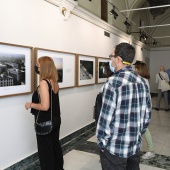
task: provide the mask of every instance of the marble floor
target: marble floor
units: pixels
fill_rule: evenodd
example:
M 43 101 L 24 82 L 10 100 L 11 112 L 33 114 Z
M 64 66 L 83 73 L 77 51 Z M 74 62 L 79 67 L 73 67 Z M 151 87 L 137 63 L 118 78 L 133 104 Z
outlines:
M 143 160 L 141 159 L 140 165 L 140 169 L 143 170 L 170 170 L 170 111 L 165 112 L 163 108 L 164 108 L 164 103 L 163 99 L 162 99 L 160 111 L 155 111 L 154 109 L 156 105 L 156 102 L 157 98 L 153 96 L 152 101 L 153 105 L 152 118 L 149 128 L 152 135 L 154 146 L 154 150 L 156 155 L 155 157 L 148 160 Z M 64 169 L 67 170 L 101 170 L 101 165 L 99 161 L 99 159 L 98 150 L 96 142 L 97 140 L 95 136 L 95 128 L 94 128 L 86 135 L 81 135 L 77 143 L 74 140 L 74 144 L 70 150 L 64 151 Z M 40 163 L 34 163 L 34 165 L 29 167 L 23 169 L 40 169 L 39 164 Z M 146 142 L 144 137 L 143 142 L 142 150 L 141 154 L 142 154 L 146 151 L 147 147 Z
M 160 111 L 155 111 L 154 109 L 156 105 L 157 98 L 153 96 L 152 101 L 153 108 L 152 115 L 152 119 L 149 128 L 152 135 L 154 146 L 154 150 L 156 154 L 155 158 L 152 158 L 148 160 L 142 160 L 141 158 L 140 169 L 143 170 L 170 170 L 170 111 L 166 112 L 164 110 L 164 103 L 163 98 L 162 98 Z M 65 170 L 101 170 L 101 166 L 99 162 L 98 150 L 97 149 L 96 143 L 97 139 L 96 139 L 95 135 L 78 145 L 72 150 L 66 154 L 64 156 L 65 164 L 64 166 Z M 145 139 L 143 139 L 143 142 L 142 153 L 146 151 L 147 147 Z

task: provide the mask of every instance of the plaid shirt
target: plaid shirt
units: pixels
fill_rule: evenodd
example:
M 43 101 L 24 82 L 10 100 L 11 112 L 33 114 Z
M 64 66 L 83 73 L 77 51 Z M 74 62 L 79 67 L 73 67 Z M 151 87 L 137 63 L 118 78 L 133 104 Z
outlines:
M 149 88 L 144 79 L 133 71 L 131 66 L 126 67 L 116 72 L 114 76 L 110 77 L 108 81 L 104 84 L 103 93 L 102 106 L 97 126 L 96 135 L 98 139 L 98 144 L 101 149 L 107 149 L 110 153 L 119 157 L 127 158 L 135 154 L 140 151 L 141 146 L 142 142 L 142 134 L 145 133 L 147 127 L 148 127 L 151 117 L 151 111 L 152 107 L 150 93 Z

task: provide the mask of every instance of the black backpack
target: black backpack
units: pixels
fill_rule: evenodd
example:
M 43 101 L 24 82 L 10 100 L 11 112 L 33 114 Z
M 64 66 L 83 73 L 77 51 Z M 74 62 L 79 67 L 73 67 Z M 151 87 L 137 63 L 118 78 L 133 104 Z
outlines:
M 94 109 L 94 117 L 96 121 L 97 124 L 97 122 L 100 114 L 102 103 L 102 98 L 103 94 L 101 93 L 99 93 L 96 97 L 96 99 Z

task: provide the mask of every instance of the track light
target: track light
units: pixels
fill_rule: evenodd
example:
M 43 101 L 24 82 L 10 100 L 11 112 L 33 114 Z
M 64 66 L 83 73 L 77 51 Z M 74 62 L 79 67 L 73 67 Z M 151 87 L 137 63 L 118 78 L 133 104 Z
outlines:
M 153 46 L 156 46 L 157 44 L 157 43 L 154 39 Z
M 144 44 L 152 44 L 152 46 L 155 46 L 159 43 L 154 39 L 153 38 L 153 42 L 147 43 Z
M 125 22 L 124 20 L 124 24 L 125 24 L 127 29 L 131 26 L 129 22 L 128 23 L 128 18 L 126 18 Z
M 111 8 L 110 14 L 113 15 L 114 15 L 114 19 L 117 20 L 115 19 L 119 16 L 118 15 L 115 11 L 115 7 L 114 5 L 112 10 Z
M 145 41 L 149 38 L 148 37 L 144 31 L 140 34 L 140 37 L 144 39 Z

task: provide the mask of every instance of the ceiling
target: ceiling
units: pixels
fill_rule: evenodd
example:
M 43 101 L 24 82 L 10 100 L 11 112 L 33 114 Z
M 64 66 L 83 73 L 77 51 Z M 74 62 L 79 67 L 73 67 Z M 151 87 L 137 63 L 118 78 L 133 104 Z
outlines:
M 106 5 L 107 5 L 107 11 L 108 18 L 106 22 L 127 33 L 130 34 L 137 39 L 141 41 L 149 46 L 154 47 L 153 43 L 156 42 L 156 46 L 170 46 L 170 0 L 120 0 L 122 1 L 115 0 L 75 0 L 73 1 L 78 1 L 78 5 L 79 5 L 99 17 L 101 17 L 101 14 L 102 8 L 106 8 L 104 7 L 102 2 L 106 2 L 107 1 Z M 110 10 L 114 8 L 118 15 L 117 19 L 115 19 L 114 15 L 110 15 Z M 144 31 L 145 32 L 148 38 L 146 41 L 140 37 L 140 33 Z M 129 21 L 130 25 L 128 28 L 124 24 L 126 18 L 128 18 L 128 23 Z M 130 11 L 122 12 L 122 11 L 124 10 L 128 10 Z M 159 7 L 163 5 L 167 7 Z
M 148 40 L 147 40 L 143 42 L 149 45 L 149 46 L 153 46 L 153 42 L 157 42 L 156 46 L 170 46 L 170 4 L 170 0 L 127 0 L 127 6 L 126 4 L 127 9 L 138 9 L 135 11 L 129 11 L 125 14 L 128 15 L 132 20 L 137 17 L 138 17 L 138 22 L 139 23 L 139 20 L 142 20 L 142 18 L 140 18 L 140 12 L 146 13 L 147 18 L 142 26 L 142 28 L 139 28 L 140 24 L 139 24 L 137 24 L 139 29 L 139 31 L 145 31 L 149 37 Z M 129 32 L 132 32 L 133 28 L 132 27 L 134 27 L 132 22 L 132 26 L 130 29 L 129 27 Z M 148 9 L 146 9 L 139 10 L 139 8 L 148 8 Z M 163 7 L 155 8 L 159 6 L 164 6 L 163 5 L 167 7 Z M 152 8 L 149 9 L 151 6 Z

